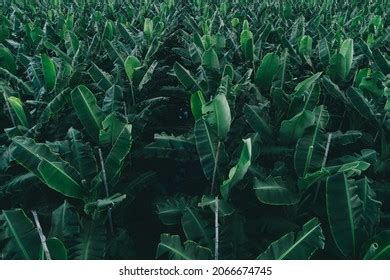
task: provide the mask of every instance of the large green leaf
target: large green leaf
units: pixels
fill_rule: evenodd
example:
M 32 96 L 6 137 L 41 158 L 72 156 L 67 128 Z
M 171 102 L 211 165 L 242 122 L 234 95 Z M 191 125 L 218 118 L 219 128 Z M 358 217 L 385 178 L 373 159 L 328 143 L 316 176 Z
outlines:
M 368 260 L 389 260 L 390 256 L 390 230 L 384 230 L 378 234 L 373 238 L 370 241 L 363 256 L 363 259 Z
M 63 204 L 61 204 L 56 210 L 52 211 L 51 220 L 51 227 L 49 236 L 58 238 L 64 241 L 68 237 L 72 235 L 80 233 L 80 219 L 75 207 L 69 204 L 69 202 L 65 200 Z
M 71 95 L 72 103 L 78 117 L 85 128 L 87 132 L 95 141 L 99 141 L 99 132 L 102 126 L 102 122 L 104 118 L 103 114 L 101 110 L 97 104 L 96 98 L 90 90 L 84 85 L 80 85 L 72 91 Z
M 37 229 L 34 226 L 31 220 L 27 217 L 22 209 L 13 209 L 11 210 L 2 210 L 0 217 L 0 248 L 2 253 L 2 257 L 6 259 L 22 259 L 29 260 L 38 259 L 41 246 L 40 240 Z
M 215 98 L 211 101 L 204 104 L 203 103 L 202 110 L 205 119 L 211 128 L 215 130 L 217 137 L 222 140 L 226 138 L 229 131 L 230 131 L 231 119 L 231 114 L 228 102 L 224 94 L 217 94 Z
M 158 258 L 167 253 L 168 253 L 170 259 L 179 260 L 204 260 L 211 259 L 212 253 L 210 249 L 201 246 L 194 242 L 189 240 L 184 243 L 184 247 L 182 244 L 179 236 L 177 235 L 162 234 L 161 237 L 160 242 L 157 247 L 156 258 Z
M 345 79 L 347 73 L 346 70 L 346 61 L 345 57 L 342 54 L 338 53 L 334 55 L 333 55 L 330 62 L 327 73 L 333 82 L 338 83 L 341 81 Z
M 69 259 L 80 260 L 96 260 L 103 259 L 106 247 L 106 241 L 107 239 L 105 226 L 101 220 L 95 220 L 89 221 L 83 220 L 80 233 L 76 235 L 73 239 L 72 245 L 69 249 Z
M 305 110 L 292 117 L 291 119 L 282 121 L 280 129 L 280 136 L 283 142 L 285 142 L 289 143 L 294 141 L 303 136 L 304 133 L 306 129 L 307 128 L 311 126 L 315 123 L 315 115 L 312 111 Z
M 122 131 L 125 125 L 125 123 L 122 119 L 119 114 L 118 114 L 114 112 L 110 114 L 103 120 L 102 124 L 102 128 L 99 133 L 99 140 L 100 144 L 104 145 L 108 144 L 113 145 Z
M 21 165 L 28 170 L 32 172 L 41 179 L 43 179 L 38 171 L 38 166 L 42 159 L 55 162 L 61 160 L 60 157 L 52 152 L 47 145 L 43 144 L 37 143 L 32 139 L 27 137 L 18 136 L 13 138 L 10 147 L 10 153 L 13 158 Z
M 304 80 L 297 85 L 294 90 L 295 92 L 295 94 L 302 93 L 310 89 L 313 85 L 318 79 L 322 74 L 322 72 L 319 72 L 315 74 Z
M 71 159 L 70 163 L 79 171 L 82 178 L 88 181 L 92 179 L 97 173 L 97 165 L 95 157 L 92 149 L 90 145 L 82 141 L 82 136 L 80 132 L 73 128 L 68 129 L 67 137 L 69 138 L 70 143 Z
M 323 163 L 323 159 L 325 155 L 325 147 L 327 138 L 323 132 L 327 124 L 329 119 L 329 115 L 327 110 L 322 106 L 316 108 L 315 112 L 316 116 L 316 126 L 309 130 L 303 137 L 298 140 L 295 150 L 294 159 L 294 166 L 297 173 L 299 177 L 305 177 L 306 173 L 309 172 L 315 171 L 321 167 Z
M 328 218 L 332 235 L 337 246 L 343 255 L 348 256 L 355 256 L 357 252 L 357 230 L 361 219 L 362 203 L 357 194 L 355 195 L 356 187 L 351 187 L 344 173 L 339 173 L 332 176 L 328 177 L 326 184 L 326 203 Z
M 232 205 L 230 205 L 227 201 L 218 199 L 218 212 L 219 216 L 224 217 L 229 216 L 233 214 L 235 210 Z M 198 203 L 198 206 L 203 208 L 208 207 L 210 207 L 213 212 L 215 213 L 216 209 L 216 197 L 213 197 L 204 195 L 201 199 L 201 202 Z
M 116 85 L 113 85 L 112 87 L 107 90 L 103 101 L 102 111 L 106 114 L 108 114 L 114 112 L 122 112 L 124 108 L 125 104 L 124 106 L 123 92 L 121 87 Z
M 223 182 L 220 188 L 221 195 L 224 199 L 228 199 L 231 190 L 237 183 L 243 179 L 247 171 L 251 164 L 252 150 L 252 145 L 251 140 L 252 139 L 248 138 L 243 140 L 244 144 L 241 153 L 240 157 L 236 165 L 230 169 L 228 179 Z
M 55 190 L 66 196 L 80 199 L 84 197 L 84 192 L 80 184 L 81 180 L 79 173 L 72 167 L 68 164 L 63 162 L 52 162 L 42 159 L 38 166 L 38 171 L 46 185 Z
M 255 177 L 254 180 L 253 188 L 259 201 L 265 204 L 276 205 L 293 205 L 298 203 L 300 197 L 295 190 L 285 184 L 281 177 L 269 178 L 263 181 L 261 181 Z
M 376 200 L 376 194 L 370 186 L 369 178 L 365 177 L 357 181 L 356 180 L 357 190 L 357 194 L 362 202 L 362 225 L 361 225 L 364 229 L 365 236 L 370 237 L 375 233 L 375 227 L 379 224 L 380 218 L 380 209 L 382 205 L 381 201 Z
M 368 100 L 364 97 L 362 92 L 358 89 L 353 87 L 351 87 L 347 90 L 347 94 L 346 94 L 350 101 L 352 106 L 360 115 L 369 120 L 375 123 L 377 123 L 377 118 L 374 112 L 374 110 Z
M 187 206 L 184 210 L 181 220 L 182 226 L 185 234 L 188 240 L 192 240 L 197 242 L 201 245 L 210 247 L 212 244 L 211 242 L 213 233 L 213 229 L 204 218 L 200 215 L 199 211 L 195 208 L 189 207 Z
M 19 98 L 12 96 L 8 98 L 8 101 L 11 107 L 17 118 L 18 122 L 18 123 L 27 128 L 29 127 L 27 118 L 24 110 L 22 101 Z
M 9 49 L 0 45 L 0 67 L 5 69 L 9 71 L 10 73 L 15 74 L 16 74 L 17 65 L 16 64 L 15 59 L 13 55 Z
M 144 151 L 146 157 L 166 158 L 175 159 L 176 161 L 187 162 L 185 161 L 195 160 L 198 158 L 196 154 L 196 146 L 193 138 L 189 139 L 184 136 L 179 136 L 167 135 L 165 133 L 161 134 L 154 134 L 154 142 L 149 144 L 145 146 Z
M 304 35 L 301 39 L 299 45 L 299 54 L 300 54 L 305 57 L 310 57 L 312 53 L 312 45 L 313 41 L 311 37 L 308 35 Z
M 272 83 L 272 81 L 279 68 L 279 57 L 274 53 L 269 53 L 264 56 L 264 57 L 259 67 L 256 72 L 255 79 L 255 83 L 260 89 L 267 90 L 269 89 Z
M 219 65 L 219 61 L 218 56 L 214 49 L 212 48 L 210 48 L 203 53 L 202 60 L 202 65 L 209 68 L 218 70 L 220 66 Z
M 218 142 L 217 138 L 216 133 L 212 131 L 204 119 L 199 119 L 195 124 L 195 130 L 194 128 L 196 146 L 202 168 L 206 178 L 210 180 L 212 176 L 215 164 L 216 153 Z
M 46 54 L 42 54 L 41 57 L 42 69 L 44 77 L 46 89 L 50 91 L 51 90 L 55 87 L 56 79 L 56 68 L 54 63 Z
M 314 252 L 319 249 L 323 249 L 325 244 L 324 241 L 324 236 L 319 222 L 317 218 L 314 218 L 309 221 L 303 225 L 302 231 L 297 233 L 291 232 L 283 236 L 279 240 L 275 241 L 261 254 L 256 258 L 259 260 L 281 260 L 285 259 L 294 260 L 304 260 L 310 259 Z
M 173 66 L 174 70 L 176 76 L 180 82 L 187 90 L 191 89 L 195 89 L 200 90 L 200 88 L 196 80 L 195 79 L 188 70 L 183 67 L 180 63 L 176 62 L 175 61 L 174 68 Z
M 268 140 L 272 139 L 272 130 L 267 121 L 262 116 L 262 111 L 260 107 L 251 105 L 245 104 L 244 109 L 244 113 L 246 117 L 246 119 L 248 123 L 253 130 L 259 134 L 262 139 L 266 139 Z
M 241 49 L 243 53 L 246 60 L 252 61 L 254 57 L 254 52 L 253 33 L 249 30 L 245 29 L 241 32 L 240 37 L 240 41 Z
M 348 76 L 349 72 L 350 72 L 353 60 L 354 50 L 354 46 L 353 39 L 347 39 L 342 42 L 339 53 L 343 55 L 345 59 L 345 75 L 344 77 Z
M 125 61 L 124 64 L 125 71 L 128 78 L 131 83 L 133 80 L 133 76 L 137 68 L 141 66 L 141 62 L 134 56 L 128 56 Z
M 119 178 L 126 157 L 130 151 L 132 143 L 132 126 L 128 124 L 124 126 L 121 132 L 117 138 L 113 146 L 106 159 L 104 164 L 106 171 L 107 180 L 110 186 L 114 186 L 117 182 Z
M 46 240 L 46 243 L 50 254 L 51 260 L 67 260 L 68 256 L 67 255 L 67 250 L 64 244 L 60 239 L 56 238 L 50 238 Z M 41 246 L 40 257 L 41 260 L 47 259 L 42 248 Z
M 170 198 L 160 202 L 156 203 L 157 211 L 157 215 L 158 215 L 161 222 L 166 225 L 174 225 L 179 224 L 184 211 L 191 203 L 183 197 L 177 197 L 173 198 Z

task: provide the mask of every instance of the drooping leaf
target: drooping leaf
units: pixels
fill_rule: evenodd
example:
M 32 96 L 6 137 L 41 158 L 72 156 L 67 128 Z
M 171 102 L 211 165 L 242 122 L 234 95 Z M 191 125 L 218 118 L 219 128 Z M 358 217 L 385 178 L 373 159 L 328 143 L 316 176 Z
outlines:
M 226 96 L 222 94 L 218 94 L 211 102 L 205 103 L 202 107 L 202 112 L 204 116 L 206 121 L 210 127 L 215 130 L 216 134 L 219 139 L 226 139 L 227 135 L 230 130 L 231 120 L 231 114 L 228 102 L 227 101 Z
M 200 90 L 200 88 L 196 80 L 187 69 L 184 68 L 180 63 L 176 62 L 175 61 L 174 68 L 173 66 L 174 70 L 176 76 L 182 85 L 188 90 L 193 88 L 195 89 Z
M 55 237 L 59 239 L 64 240 L 71 235 L 78 234 L 80 230 L 79 216 L 76 210 L 76 208 L 69 204 L 69 202 L 65 200 L 63 204 L 62 204 L 56 209 L 52 212 L 51 221 L 51 227 L 49 237 Z
M 220 191 L 223 198 L 227 200 L 232 189 L 237 183 L 243 179 L 248 169 L 251 164 L 252 151 L 252 147 L 251 138 L 246 138 L 248 139 L 243 139 L 244 144 L 241 153 L 240 157 L 236 165 L 230 169 L 229 174 L 229 178 L 223 182 L 220 188 Z
M 126 157 L 130 151 L 132 143 L 132 125 L 125 125 L 116 140 L 104 163 L 106 171 L 107 181 L 110 186 L 115 186 L 118 180 L 122 170 L 123 164 L 124 166 L 124 161 Z
M 42 159 L 38 166 L 38 170 L 44 182 L 51 188 L 57 191 L 66 196 L 80 199 L 84 197 L 84 193 L 81 185 L 80 184 L 81 180 L 80 176 L 76 170 L 68 164 L 61 162 L 52 162 Z
M 312 111 L 305 110 L 292 117 L 291 119 L 282 121 L 280 129 L 280 136 L 283 142 L 291 142 L 298 139 L 304 135 L 305 129 L 311 126 L 315 123 L 315 115 Z
M 176 197 L 167 199 L 163 201 L 156 203 L 157 211 L 159 218 L 163 224 L 168 225 L 175 225 L 179 223 L 180 223 L 183 213 L 186 208 L 186 207 L 191 206 L 192 202 L 180 196 L 181 197 Z
M 248 123 L 254 131 L 258 133 L 262 139 L 266 139 L 268 140 L 272 139 L 272 130 L 268 123 L 267 122 L 262 116 L 261 108 L 260 107 L 246 104 L 244 107 L 244 113 L 246 117 L 246 119 Z
M 185 234 L 188 240 L 192 240 L 197 242 L 201 245 L 210 246 L 213 233 L 213 229 L 207 222 L 200 214 L 196 208 L 186 207 L 183 212 L 181 220 L 182 226 Z
M 73 243 L 71 247 L 69 247 L 69 259 L 80 260 L 98 260 L 103 258 L 105 252 L 106 242 L 106 230 L 104 225 L 101 220 L 95 220 L 89 221 L 83 220 L 80 233 L 75 236 Z
M 13 209 L 9 210 L 2 210 L 0 217 L 0 247 L 3 257 L 7 259 L 15 259 L 34 260 L 38 259 L 41 245 L 38 232 L 31 220 L 26 215 L 22 209 Z
M 256 258 L 259 260 L 281 260 L 285 259 L 294 260 L 306 260 L 310 259 L 314 252 L 319 249 L 323 249 L 325 244 L 324 241 L 324 236 L 319 222 L 317 218 L 314 218 L 309 221 L 303 225 L 302 231 L 297 233 L 291 232 L 283 236 L 279 240 L 275 241 L 268 247 L 266 251 L 261 254 Z
M 217 138 L 216 133 L 212 131 L 205 120 L 201 119 L 196 121 L 194 130 L 196 146 L 202 168 L 206 178 L 210 180 L 212 176 L 215 164 L 216 153 L 217 149 L 218 142 Z
M 90 90 L 84 85 L 80 85 L 72 91 L 71 96 L 73 106 L 79 119 L 83 125 L 87 132 L 95 141 L 99 141 L 99 132 L 102 126 L 103 114 L 97 104 L 96 98 Z
M 355 256 L 357 249 L 357 231 L 361 218 L 362 203 L 357 194 L 355 194 L 356 188 L 350 186 L 346 176 L 344 173 L 339 173 L 332 176 L 328 177 L 326 184 L 326 204 L 331 233 L 337 246 L 343 255 L 348 256 Z
M 210 249 L 201 246 L 194 242 L 189 240 L 184 243 L 184 247 L 182 244 L 179 236 L 177 235 L 162 234 L 160 238 L 160 242 L 157 247 L 156 258 L 158 258 L 167 253 L 168 253 L 170 259 L 179 260 L 204 260 L 211 259 L 212 253 Z
M 120 118 L 118 114 L 114 112 L 110 114 L 103 120 L 102 124 L 102 128 L 99 133 L 99 140 L 100 144 L 104 145 L 109 144 L 113 145 L 117 139 L 119 135 L 123 129 L 125 125 L 125 124 Z
M 296 191 L 286 185 L 283 181 L 281 177 L 270 178 L 264 181 L 261 181 L 255 177 L 254 180 L 253 188 L 259 201 L 265 204 L 276 205 L 293 205 L 299 202 L 299 196 Z
M 106 114 L 108 114 L 114 112 L 122 112 L 123 110 L 124 103 L 123 98 L 123 93 L 122 88 L 116 85 L 113 85 L 106 93 L 103 102 L 102 111 Z
M 91 148 L 87 143 L 83 143 L 81 133 L 73 128 L 69 128 L 67 135 L 70 141 L 70 147 L 72 158 L 71 164 L 79 171 L 82 178 L 87 180 L 91 180 L 97 173 L 97 164 L 93 152 Z

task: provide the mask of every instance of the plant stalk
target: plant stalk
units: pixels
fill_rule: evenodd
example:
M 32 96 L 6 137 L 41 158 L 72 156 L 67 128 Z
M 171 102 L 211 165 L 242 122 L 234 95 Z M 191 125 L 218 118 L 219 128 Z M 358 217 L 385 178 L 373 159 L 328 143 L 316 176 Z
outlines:
M 218 260 L 219 256 L 219 219 L 218 221 L 219 215 L 219 199 L 217 195 L 215 198 L 215 251 L 215 260 Z
M 34 210 L 30 211 L 32 212 L 36 226 L 41 242 L 43 250 L 45 254 L 47 260 L 51 260 L 51 256 L 46 242 L 46 238 L 44 234 L 43 233 L 38 217 L 37 212 Z
M 215 192 L 216 186 L 215 186 L 217 182 L 216 182 L 218 170 L 218 165 L 220 150 L 221 145 L 221 141 L 218 141 L 217 149 L 216 154 L 214 165 L 213 175 L 212 179 L 211 190 L 211 195 L 213 196 Z
M 218 199 L 218 195 L 216 195 L 215 198 L 215 245 L 214 243 L 215 248 L 214 252 L 215 258 L 215 260 L 218 260 L 219 256 L 219 227 L 218 214 L 219 210 Z M 211 187 L 211 195 L 214 195 L 216 188 L 217 179 L 216 179 L 218 171 L 218 164 L 220 151 L 221 145 L 221 141 L 219 140 L 218 142 L 215 160 Z
M 99 151 L 100 165 L 101 163 L 103 181 L 105 189 L 106 197 L 107 198 L 109 198 L 109 193 L 107 180 L 105 168 L 103 158 L 102 152 L 100 148 L 97 150 Z M 112 218 L 112 206 L 108 207 L 107 215 L 109 224 L 110 231 L 112 236 L 114 235 L 113 223 Z
M 325 152 L 322 164 L 322 167 L 325 167 L 327 160 L 330 148 L 331 139 L 332 137 L 332 133 L 329 133 L 328 136 Z M 315 193 L 313 201 L 314 204 L 317 199 L 319 191 L 320 183 L 321 182 L 318 182 Z

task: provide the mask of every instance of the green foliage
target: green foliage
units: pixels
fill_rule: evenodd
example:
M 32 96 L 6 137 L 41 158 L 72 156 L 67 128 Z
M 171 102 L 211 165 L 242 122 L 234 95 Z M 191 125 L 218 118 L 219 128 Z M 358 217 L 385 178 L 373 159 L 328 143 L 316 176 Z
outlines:
M 53 259 L 223 259 L 389 259 L 390 198 L 390 153 L 389 26 L 387 1 L 245 1 L 112 0 L 108 1 L 29 1 L 5 0 L 0 17 L 0 240 L 1 259 L 46 259 L 35 218 L 40 220 L 49 251 Z M 218 213 L 219 248 L 216 252 L 216 217 Z

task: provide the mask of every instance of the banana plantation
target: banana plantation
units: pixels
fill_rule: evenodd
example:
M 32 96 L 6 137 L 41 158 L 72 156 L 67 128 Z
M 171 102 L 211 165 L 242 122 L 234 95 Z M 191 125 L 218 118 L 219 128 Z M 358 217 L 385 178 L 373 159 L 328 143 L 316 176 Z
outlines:
M 363 259 L 370 260 L 390 258 L 390 0 L 37 0 L 0 0 L 0 260 L 30 260 L 163 259 L 186 260 Z

